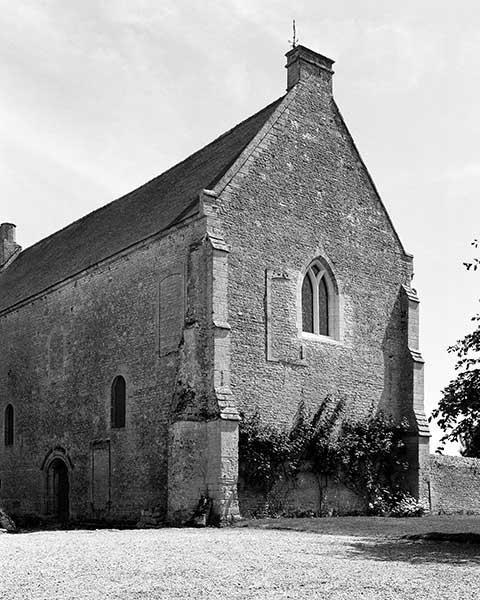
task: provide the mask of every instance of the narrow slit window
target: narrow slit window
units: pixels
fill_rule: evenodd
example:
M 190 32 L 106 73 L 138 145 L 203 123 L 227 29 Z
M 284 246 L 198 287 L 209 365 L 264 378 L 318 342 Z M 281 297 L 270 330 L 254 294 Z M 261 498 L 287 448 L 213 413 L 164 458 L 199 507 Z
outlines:
M 4 438 L 5 446 L 12 446 L 14 443 L 14 411 L 13 407 L 10 403 L 6 408 L 4 418 L 5 416 L 4 431 Z
M 319 295 L 318 305 L 319 325 L 319 334 L 329 336 L 329 328 L 328 319 L 329 315 L 328 304 L 328 292 L 324 276 L 319 283 L 318 291 Z
M 305 276 L 302 288 L 302 311 L 303 331 L 314 333 L 313 324 L 313 290 L 312 283 L 309 276 Z
M 112 428 L 124 428 L 126 419 L 126 384 L 125 379 L 121 376 L 117 376 L 112 383 L 111 398 L 111 424 Z

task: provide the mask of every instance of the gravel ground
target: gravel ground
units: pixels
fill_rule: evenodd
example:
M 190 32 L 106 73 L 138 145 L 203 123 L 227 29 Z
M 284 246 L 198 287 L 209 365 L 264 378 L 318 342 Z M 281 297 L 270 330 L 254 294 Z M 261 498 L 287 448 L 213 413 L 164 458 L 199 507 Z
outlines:
M 0 596 L 1 600 L 147 599 L 281 599 L 285 598 L 306 599 L 318 598 L 339 599 L 463 599 L 478 598 L 480 594 L 480 547 L 475 545 L 402 540 L 399 535 L 437 530 L 462 531 L 480 530 L 480 519 L 409 519 L 406 525 L 399 520 L 383 519 L 347 518 L 343 519 L 308 519 L 248 522 L 248 526 L 222 529 L 96 530 L 49 531 L 0 535 Z M 299 530 L 272 529 L 273 524 L 284 527 L 284 521 Z M 329 532 L 336 522 L 336 534 Z

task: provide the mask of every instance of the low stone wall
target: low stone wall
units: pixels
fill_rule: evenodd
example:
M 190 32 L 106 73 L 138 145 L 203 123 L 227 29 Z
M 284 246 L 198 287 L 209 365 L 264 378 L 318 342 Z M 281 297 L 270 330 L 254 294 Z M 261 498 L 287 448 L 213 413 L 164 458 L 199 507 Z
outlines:
M 271 514 L 289 514 L 293 516 L 312 515 L 328 516 L 339 515 L 365 514 L 366 508 L 364 501 L 344 486 L 338 483 L 323 478 L 320 482 L 316 475 L 308 471 L 299 473 L 295 481 L 280 481 L 267 496 L 258 491 L 249 488 L 239 481 L 238 493 L 240 512 L 243 517 L 259 516 Z
M 239 481 L 238 496 L 241 515 L 245 517 L 261 515 L 271 513 L 300 515 L 309 513 L 322 516 L 356 514 L 365 514 L 367 508 L 360 498 L 342 485 L 330 480 L 319 481 L 313 473 L 306 471 L 300 473 L 294 481 L 280 481 L 267 496 L 258 491 L 252 490 Z M 432 514 L 480 514 L 480 459 L 452 456 L 432 455 L 428 456 L 423 473 L 423 487 L 427 494 Z
M 427 471 L 425 475 L 429 491 L 429 498 L 432 514 L 450 514 L 454 513 L 471 514 L 480 514 L 480 459 L 452 456 L 430 455 Z

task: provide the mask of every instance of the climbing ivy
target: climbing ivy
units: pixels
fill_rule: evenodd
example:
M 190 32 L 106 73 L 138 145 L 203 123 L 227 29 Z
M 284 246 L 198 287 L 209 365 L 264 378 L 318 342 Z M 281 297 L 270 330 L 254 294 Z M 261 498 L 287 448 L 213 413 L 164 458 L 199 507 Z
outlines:
M 381 412 L 364 419 L 354 420 L 344 417 L 345 400 L 328 396 L 312 416 L 301 402 L 293 426 L 290 430 L 263 423 L 258 412 L 248 416 L 244 415 L 240 427 L 239 457 L 240 461 L 240 474 L 247 486 L 262 492 L 267 496 L 279 480 L 294 480 L 300 469 L 307 463 L 312 472 L 318 476 L 327 476 L 341 483 L 364 499 L 371 513 L 382 514 L 388 512 L 405 496 L 402 490 L 402 478 L 408 467 L 403 437 L 408 429 L 408 423 L 404 421 L 399 423 Z

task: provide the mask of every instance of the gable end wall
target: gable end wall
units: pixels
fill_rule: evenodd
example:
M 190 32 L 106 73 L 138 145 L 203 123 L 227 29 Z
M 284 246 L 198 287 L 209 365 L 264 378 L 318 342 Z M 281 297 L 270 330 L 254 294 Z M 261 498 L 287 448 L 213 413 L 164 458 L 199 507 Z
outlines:
M 301 400 L 314 410 L 328 394 L 346 399 L 351 414 L 361 417 L 380 407 L 398 417 L 409 413 L 405 373 L 407 355 L 406 313 L 401 300 L 401 286 L 411 284 L 411 259 L 404 251 L 332 99 L 313 78 L 291 91 L 288 105 L 225 188 L 221 190 L 220 212 L 225 238 L 231 247 L 229 263 L 229 321 L 232 327 L 232 389 L 241 409 L 249 414 L 257 408 L 266 421 L 290 424 Z M 316 341 L 302 339 L 298 332 L 298 291 L 302 276 L 310 261 L 318 256 L 326 260 L 331 267 L 339 287 L 341 306 L 341 340 Z M 266 309 L 269 273 L 281 273 L 276 283 L 279 297 L 284 299 L 284 306 L 273 308 L 272 321 L 279 321 L 284 335 L 277 343 L 277 361 L 267 360 Z

